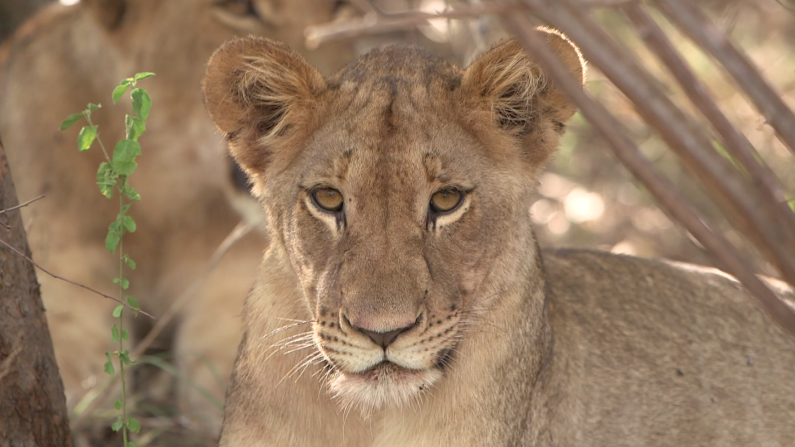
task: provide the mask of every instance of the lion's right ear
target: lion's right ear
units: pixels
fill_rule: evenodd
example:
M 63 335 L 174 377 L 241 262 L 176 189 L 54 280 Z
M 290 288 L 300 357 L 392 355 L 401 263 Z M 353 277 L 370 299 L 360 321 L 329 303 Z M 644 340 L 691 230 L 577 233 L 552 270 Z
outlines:
M 88 7 L 90 12 L 103 27 L 109 30 L 113 29 L 119 26 L 126 12 L 128 0 L 82 0 L 81 5 Z
M 485 108 L 492 117 L 492 121 L 502 129 L 512 134 L 523 135 L 531 132 L 539 127 L 544 120 L 552 120 L 562 132 L 563 125 L 576 111 L 575 107 L 542 70 L 516 39 L 506 39 L 497 43 L 488 51 L 475 60 L 465 73 L 462 83 L 470 98 L 474 99 L 475 103 L 468 106 L 476 109 Z M 546 28 L 537 28 L 546 38 L 547 42 L 577 80 L 584 83 L 585 73 L 584 61 L 578 48 L 560 32 Z
M 288 137 L 293 128 L 290 124 L 307 123 L 317 97 L 328 85 L 320 73 L 301 56 L 282 43 L 258 37 L 249 37 L 230 40 L 220 47 L 210 58 L 203 83 L 204 100 L 209 114 L 220 130 L 228 135 L 232 154 L 240 165 L 252 176 L 263 173 L 273 154 L 274 146 L 279 144 L 279 139 Z

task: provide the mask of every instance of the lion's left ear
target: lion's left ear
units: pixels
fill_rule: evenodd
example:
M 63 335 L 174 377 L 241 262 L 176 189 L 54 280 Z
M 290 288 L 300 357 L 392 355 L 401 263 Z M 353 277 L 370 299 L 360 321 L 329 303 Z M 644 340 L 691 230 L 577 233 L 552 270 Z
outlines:
M 465 72 L 462 83 L 466 97 L 475 102 L 471 107 L 475 109 L 486 110 L 491 116 L 492 120 L 497 126 L 513 135 L 522 136 L 534 132 L 544 119 L 551 120 L 555 129 L 562 133 L 564 123 L 575 113 L 576 109 L 564 94 L 557 88 L 518 42 L 513 39 L 506 39 L 499 42 L 487 52 L 480 56 Z M 544 28 L 538 30 L 545 33 L 547 42 L 565 64 L 576 79 L 584 82 L 584 63 L 578 48 L 559 32 Z
M 327 84 L 319 72 L 302 57 L 282 43 L 258 37 L 249 37 L 230 40 L 215 51 L 208 64 L 203 84 L 204 101 L 209 114 L 220 130 L 229 136 L 232 155 L 250 176 L 262 175 L 273 156 L 280 150 L 286 150 L 281 143 L 290 132 L 292 123 L 307 122 L 307 118 L 314 108 L 317 96 L 325 89 Z

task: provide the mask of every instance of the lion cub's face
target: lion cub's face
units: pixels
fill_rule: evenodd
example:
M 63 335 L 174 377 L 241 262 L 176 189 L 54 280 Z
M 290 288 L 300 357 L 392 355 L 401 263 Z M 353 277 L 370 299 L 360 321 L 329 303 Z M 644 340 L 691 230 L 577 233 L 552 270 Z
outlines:
M 209 64 L 204 87 L 209 114 L 228 136 L 233 155 L 248 173 L 267 212 L 278 250 L 283 249 L 298 277 L 313 323 L 314 344 L 330 368 L 332 392 L 366 411 L 404 403 L 441 379 L 455 361 L 457 345 L 466 343 L 467 331 L 510 284 L 506 279 L 527 268 L 535 251 L 528 210 L 536 173 L 553 149 L 573 110 L 514 41 L 503 41 L 464 71 L 418 49 L 391 47 L 371 52 L 326 81 L 296 54 L 276 42 L 250 38 L 231 41 L 218 50 Z M 548 39 L 579 78 L 583 72 L 576 49 L 561 37 L 550 32 Z

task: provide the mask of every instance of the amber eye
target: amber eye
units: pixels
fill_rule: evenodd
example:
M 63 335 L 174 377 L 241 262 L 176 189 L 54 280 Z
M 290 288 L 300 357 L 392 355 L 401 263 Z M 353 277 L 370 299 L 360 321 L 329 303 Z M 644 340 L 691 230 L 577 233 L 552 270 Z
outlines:
M 449 188 L 451 189 L 445 189 L 438 191 L 431 196 L 430 206 L 431 210 L 437 213 L 446 213 L 452 211 L 458 207 L 463 200 L 464 195 L 460 190 Z
M 337 212 L 341 210 L 343 205 L 343 198 L 340 192 L 332 188 L 320 188 L 315 190 L 311 193 L 313 200 L 317 206 L 323 210 L 330 212 Z

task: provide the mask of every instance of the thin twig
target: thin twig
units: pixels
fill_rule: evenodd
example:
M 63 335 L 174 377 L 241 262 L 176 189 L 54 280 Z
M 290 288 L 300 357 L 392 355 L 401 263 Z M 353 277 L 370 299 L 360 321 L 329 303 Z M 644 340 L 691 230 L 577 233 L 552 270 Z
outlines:
M 789 206 L 782 186 L 770 168 L 762 162 L 757 161 L 758 153 L 749 140 L 728 119 L 710 96 L 708 87 L 699 80 L 676 50 L 663 31 L 646 11 L 639 4 L 631 4 L 624 7 L 624 12 L 637 29 L 640 36 L 667 67 L 677 80 L 692 102 L 710 122 L 722 138 L 726 148 L 733 157 L 739 161 L 751 177 L 752 184 L 759 192 L 766 215 L 762 217 L 769 220 L 777 220 L 785 238 L 781 243 L 787 243 L 790 251 L 795 252 L 795 215 Z
M 740 280 L 748 289 L 759 304 L 782 328 L 795 335 L 795 313 L 762 282 L 735 251 L 724 237 L 711 231 L 696 213 L 689 207 L 671 182 L 657 173 L 651 164 L 638 149 L 620 130 L 620 123 L 602 104 L 597 102 L 584 91 L 581 85 L 552 51 L 527 18 L 520 15 L 503 15 L 503 20 L 523 44 L 535 57 L 539 65 L 553 78 L 555 83 L 573 102 L 587 119 L 602 135 L 608 141 L 613 152 L 634 175 L 639 178 L 660 203 L 662 209 L 674 220 L 682 223 L 687 230 L 705 247 L 710 251 L 721 266 Z
M 737 49 L 725 33 L 721 32 L 691 0 L 683 2 L 676 0 L 661 0 L 654 3 L 676 26 L 721 63 L 747 94 L 748 98 L 754 103 L 769 124 L 774 128 L 782 142 L 795 154 L 795 114 L 784 102 L 780 96 L 762 76 L 748 57 Z
M 433 19 L 463 19 L 521 9 L 525 9 L 521 4 L 511 3 L 494 3 L 490 4 L 477 5 L 445 11 L 431 13 L 420 11 L 412 11 L 388 14 L 384 13 L 369 13 L 362 17 L 307 27 L 305 31 L 306 47 L 314 49 L 326 42 L 333 40 L 351 39 L 365 36 L 383 34 L 398 30 L 408 29 L 420 24 L 424 24 Z
M 659 134 L 667 144 L 697 176 L 703 186 L 735 227 L 755 245 L 769 259 L 788 282 L 795 283 L 795 253 L 782 243 L 786 239 L 778 222 L 766 220 L 757 210 L 760 199 L 738 176 L 738 171 L 713 149 L 711 140 L 692 118 L 688 116 L 672 102 L 669 96 L 657 86 L 655 79 L 626 49 L 622 47 L 580 9 L 576 8 L 569 0 L 557 0 L 553 3 L 542 0 L 525 0 L 526 4 L 533 6 L 532 12 L 565 33 L 579 45 L 589 62 L 600 69 L 634 104 L 637 111 Z
M 142 310 L 135 309 L 130 306 L 119 299 L 110 295 L 105 294 L 86 285 L 76 282 L 53 273 L 46 269 L 0 238 L 0 243 L 33 265 L 40 270 L 52 277 L 82 288 L 108 299 L 115 301 L 134 312 L 139 312 L 144 315 L 145 315 L 154 320 L 156 319 L 154 316 Z
M 3 214 L 26 206 L 32 203 L 45 197 L 45 195 L 40 195 L 23 203 L 12 207 L 1 210 L 0 209 L 0 214 Z
M 397 13 L 385 13 L 367 0 L 355 0 L 354 4 L 358 9 L 364 12 L 364 16 L 330 23 L 308 26 L 305 31 L 305 45 L 311 49 L 315 49 L 321 45 L 331 41 L 351 39 L 367 36 L 383 34 L 395 31 L 409 29 L 435 19 L 466 19 L 479 17 L 490 14 L 498 14 L 527 9 L 522 3 L 508 2 L 494 2 L 487 4 L 480 4 L 438 12 L 425 12 L 417 10 Z M 608 8 L 617 7 L 637 2 L 639 0 L 578 0 L 578 6 L 589 8 Z

